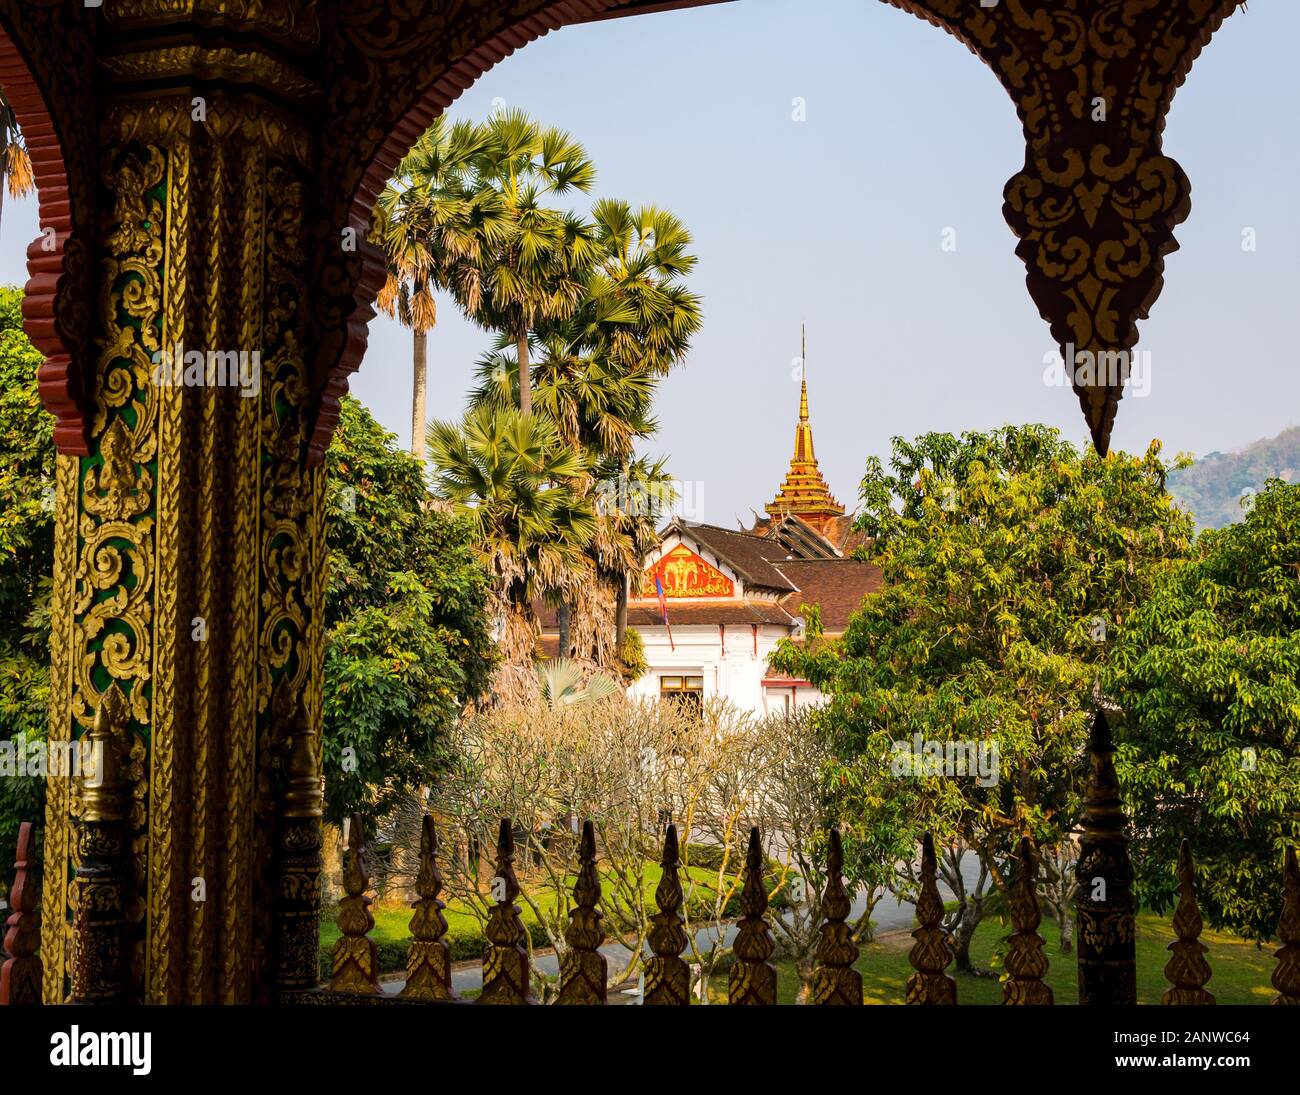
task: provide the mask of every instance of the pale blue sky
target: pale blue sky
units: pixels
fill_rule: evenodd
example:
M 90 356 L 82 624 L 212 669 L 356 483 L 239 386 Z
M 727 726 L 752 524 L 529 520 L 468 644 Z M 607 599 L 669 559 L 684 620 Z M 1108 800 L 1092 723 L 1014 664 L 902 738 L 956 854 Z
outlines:
M 1001 213 L 1002 188 L 1023 162 L 1023 144 L 1013 107 L 992 74 L 954 38 L 875 0 L 739 0 L 730 4 L 567 28 L 527 47 L 489 72 L 452 107 L 452 115 L 483 118 L 498 98 L 578 135 L 598 165 L 597 193 L 668 206 L 691 227 L 700 261 L 693 285 L 704 297 L 706 322 L 685 365 L 663 384 L 658 406 L 661 429 L 648 451 L 667 454 L 676 477 L 703 483 L 703 517 L 725 525 L 771 499 L 789 460 L 798 395 L 799 324 L 807 322 L 810 393 L 818 456 L 835 493 L 851 507 L 867 455 L 887 455 L 890 436 L 1044 420 L 1082 441 L 1083 420 L 1072 392 L 1042 383 L 1050 336 L 1023 287 L 1024 271 Z M 1193 181 L 1193 208 L 1139 347 L 1152 353 L 1151 394 L 1121 402 L 1114 445 L 1134 451 L 1160 436 L 1170 451 L 1228 450 L 1300 422 L 1300 374 L 1288 334 L 1300 295 L 1300 79 L 1293 52 L 1300 35 L 1300 5 L 1291 0 L 1257 0 L 1220 30 L 1175 100 L 1164 143 Z M 380 317 L 353 389 L 405 443 L 409 438 L 410 335 Z M 444 304 L 430 342 L 430 414 L 459 416 L 477 357 L 491 340 Z M 37 234 L 35 202 L 4 202 L 0 279 L 23 283 L 25 244 Z M 1258 232 L 1258 252 L 1243 253 L 1240 234 L 1248 225 Z M 794 97 L 807 100 L 807 121 L 790 120 Z M 957 252 L 940 248 L 946 227 L 957 229 Z

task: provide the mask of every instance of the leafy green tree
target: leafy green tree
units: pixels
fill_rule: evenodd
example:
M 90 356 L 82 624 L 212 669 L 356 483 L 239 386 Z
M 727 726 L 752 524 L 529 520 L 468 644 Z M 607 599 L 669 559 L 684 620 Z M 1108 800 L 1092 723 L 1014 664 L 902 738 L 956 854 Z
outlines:
M 1004 866 L 1020 833 L 1029 832 L 1044 846 L 1062 840 L 1077 817 L 1082 779 L 1081 757 L 1098 679 L 1112 646 L 1163 570 L 1187 554 L 1191 519 L 1173 505 L 1163 486 L 1168 469 L 1155 442 L 1143 456 L 1081 454 L 1052 428 L 1023 425 L 985 433 L 927 434 L 910 443 L 895 439 L 889 472 L 872 458 L 862 485 L 860 527 L 872 537 L 863 553 L 883 568 L 884 588 L 864 601 L 839 642 L 805 648 L 787 641 L 773 658 L 776 668 L 807 676 L 832 697 L 820 720 L 835 744 L 829 785 L 842 817 L 867 828 L 883 803 L 905 802 L 913 835 L 929 829 L 972 850 L 998 889 L 1004 889 Z M 916 741 L 947 756 L 950 743 L 974 743 L 986 752 L 963 755 L 983 779 L 951 767 L 935 771 L 923 755 L 913 767 Z M 978 900 L 958 911 L 954 932 L 959 964 L 969 969 L 968 943 L 982 913 Z
M 0 288 L 0 741 L 45 741 L 48 726 L 50 605 L 54 515 L 54 472 L 53 419 L 40 404 L 36 373 L 43 358 L 23 333 L 21 307 L 23 292 L 15 287 Z M 0 775 L 0 865 L 9 866 L 20 820 L 44 821 L 44 780 Z
M 328 480 L 327 529 L 330 569 L 326 598 L 326 636 L 323 741 L 329 819 L 336 822 L 356 810 L 376 818 L 436 776 L 444 739 L 465 708 L 486 691 L 493 657 L 485 609 L 487 586 L 471 543 L 469 524 L 431 504 L 420 461 L 396 448 L 395 441 L 356 400 L 346 399 L 326 461 Z
M 496 698 L 527 703 L 538 696 L 538 683 L 534 668 L 538 631 L 534 603 L 539 598 L 568 596 L 590 573 L 584 552 L 595 531 L 595 512 L 580 488 L 589 470 L 584 454 L 564 443 L 550 418 L 483 406 L 470 409 L 462 422 L 436 422 L 431 425 L 431 456 L 436 470 L 434 491 L 468 518 L 480 560 L 491 577 L 494 617 L 499 621 L 498 646 L 503 658 L 491 688 Z
M 1164 577 L 1122 630 L 1106 680 L 1125 711 L 1118 732 L 1118 771 L 1135 830 L 1134 860 L 1140 900 L 1163 912 L 1177 900 L 1177 882 L 1172 869 L 1182 838 L 1191 841 L 1197 869 L 1197 895 L 1203 915 L 1214 925 L 1264 940 L 1276 930 L 1282 895 L 1282 865 L 1285 846 L 1300 844 L 1300 487 L 1271 480 L 1241 523 L 1200 534 L 1195 559 Z

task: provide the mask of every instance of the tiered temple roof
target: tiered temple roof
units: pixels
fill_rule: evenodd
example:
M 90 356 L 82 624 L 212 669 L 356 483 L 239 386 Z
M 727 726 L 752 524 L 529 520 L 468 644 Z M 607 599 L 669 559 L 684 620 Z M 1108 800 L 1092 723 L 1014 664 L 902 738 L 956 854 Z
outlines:
M 774 500 L 765 507 L 766 513 L 775 521 L 786 516 L 796 516 L 824 535 L 836 523 L 836 519 L 844 517 L 845 509 L 832 494 L 817 462 L 809 413 L 806 374 L 801 381 L 799 417 L 796 427 L 793 453 L 787 473 Z

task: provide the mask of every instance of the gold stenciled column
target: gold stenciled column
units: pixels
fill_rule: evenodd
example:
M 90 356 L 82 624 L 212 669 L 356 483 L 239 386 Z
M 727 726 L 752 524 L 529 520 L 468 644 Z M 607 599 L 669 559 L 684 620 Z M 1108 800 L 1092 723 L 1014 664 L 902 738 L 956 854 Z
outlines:
M 320 898 L 310 870 L 319 853 L 319 690 L 323 549 L 319 523 L 323 473 L 306 465 L 310 424 L 308 244 L 314 147 L 308 118 L 317 90 L 292 59 L 306 56 L 319 34 L 312 5 L 290 17 L 283 7 L 247 5 L 237 27 L 222 27 L 221 4 L 193 4 L 187 12 L 150 0 L 107 2 L 97 63 L 106 88 L 98 120 L 103 157 L 95 249 L 101 280 L 91 339 L 94 409 L 88 457 L 60 456 L 51 737 L 62 740 L 88 732 L 113 685 L 125 700 L 124 778 L 129 788 L 125 827 L 131 858 L 124 903 L 131 993 L 150 1003 L 267 1000 L 277 983 L 315 983 L 303 950 L 272 930 L 273 897 L 286 841 L 296 850 L 291 870 L 305 921 Z M 80 825 L 78 796 L 52 789 L 47 816 L 44 996 L 53 1003 L 67 994 L 64 936 L 75 922 L 76 888 L 61 879 L 72 876 Z M 155 369 L 163 353 L 175 359 L 180 383 L 163 383 Z

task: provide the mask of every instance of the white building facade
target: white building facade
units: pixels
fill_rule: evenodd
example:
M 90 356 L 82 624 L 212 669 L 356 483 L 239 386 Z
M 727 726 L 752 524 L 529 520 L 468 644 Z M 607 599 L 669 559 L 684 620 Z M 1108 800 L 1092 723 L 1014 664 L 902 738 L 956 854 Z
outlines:
M 802 620 L 780 604 L 795 588 L 773 567 L 761 576 L 766 586 L 745 575 L 710 543 L 748 535 L 678 522 L 668 528 L 657 549 L 647 557 L 644 590 L 653 596 L 629 600 L 628 625 L 639 631 L 650 670 L 630 686 L 628 694 L 647 698 L 670 698 L 686 693 L 704 698 L 723 697 L 756 714 L 787 712 L 822 701 L 822 694 L 808 682 L 769 672 L 768 662 L 779 641 L 800 635 Z M 661 607 L 655 588 L 656 576 L 664 587 L 665 596 Z

